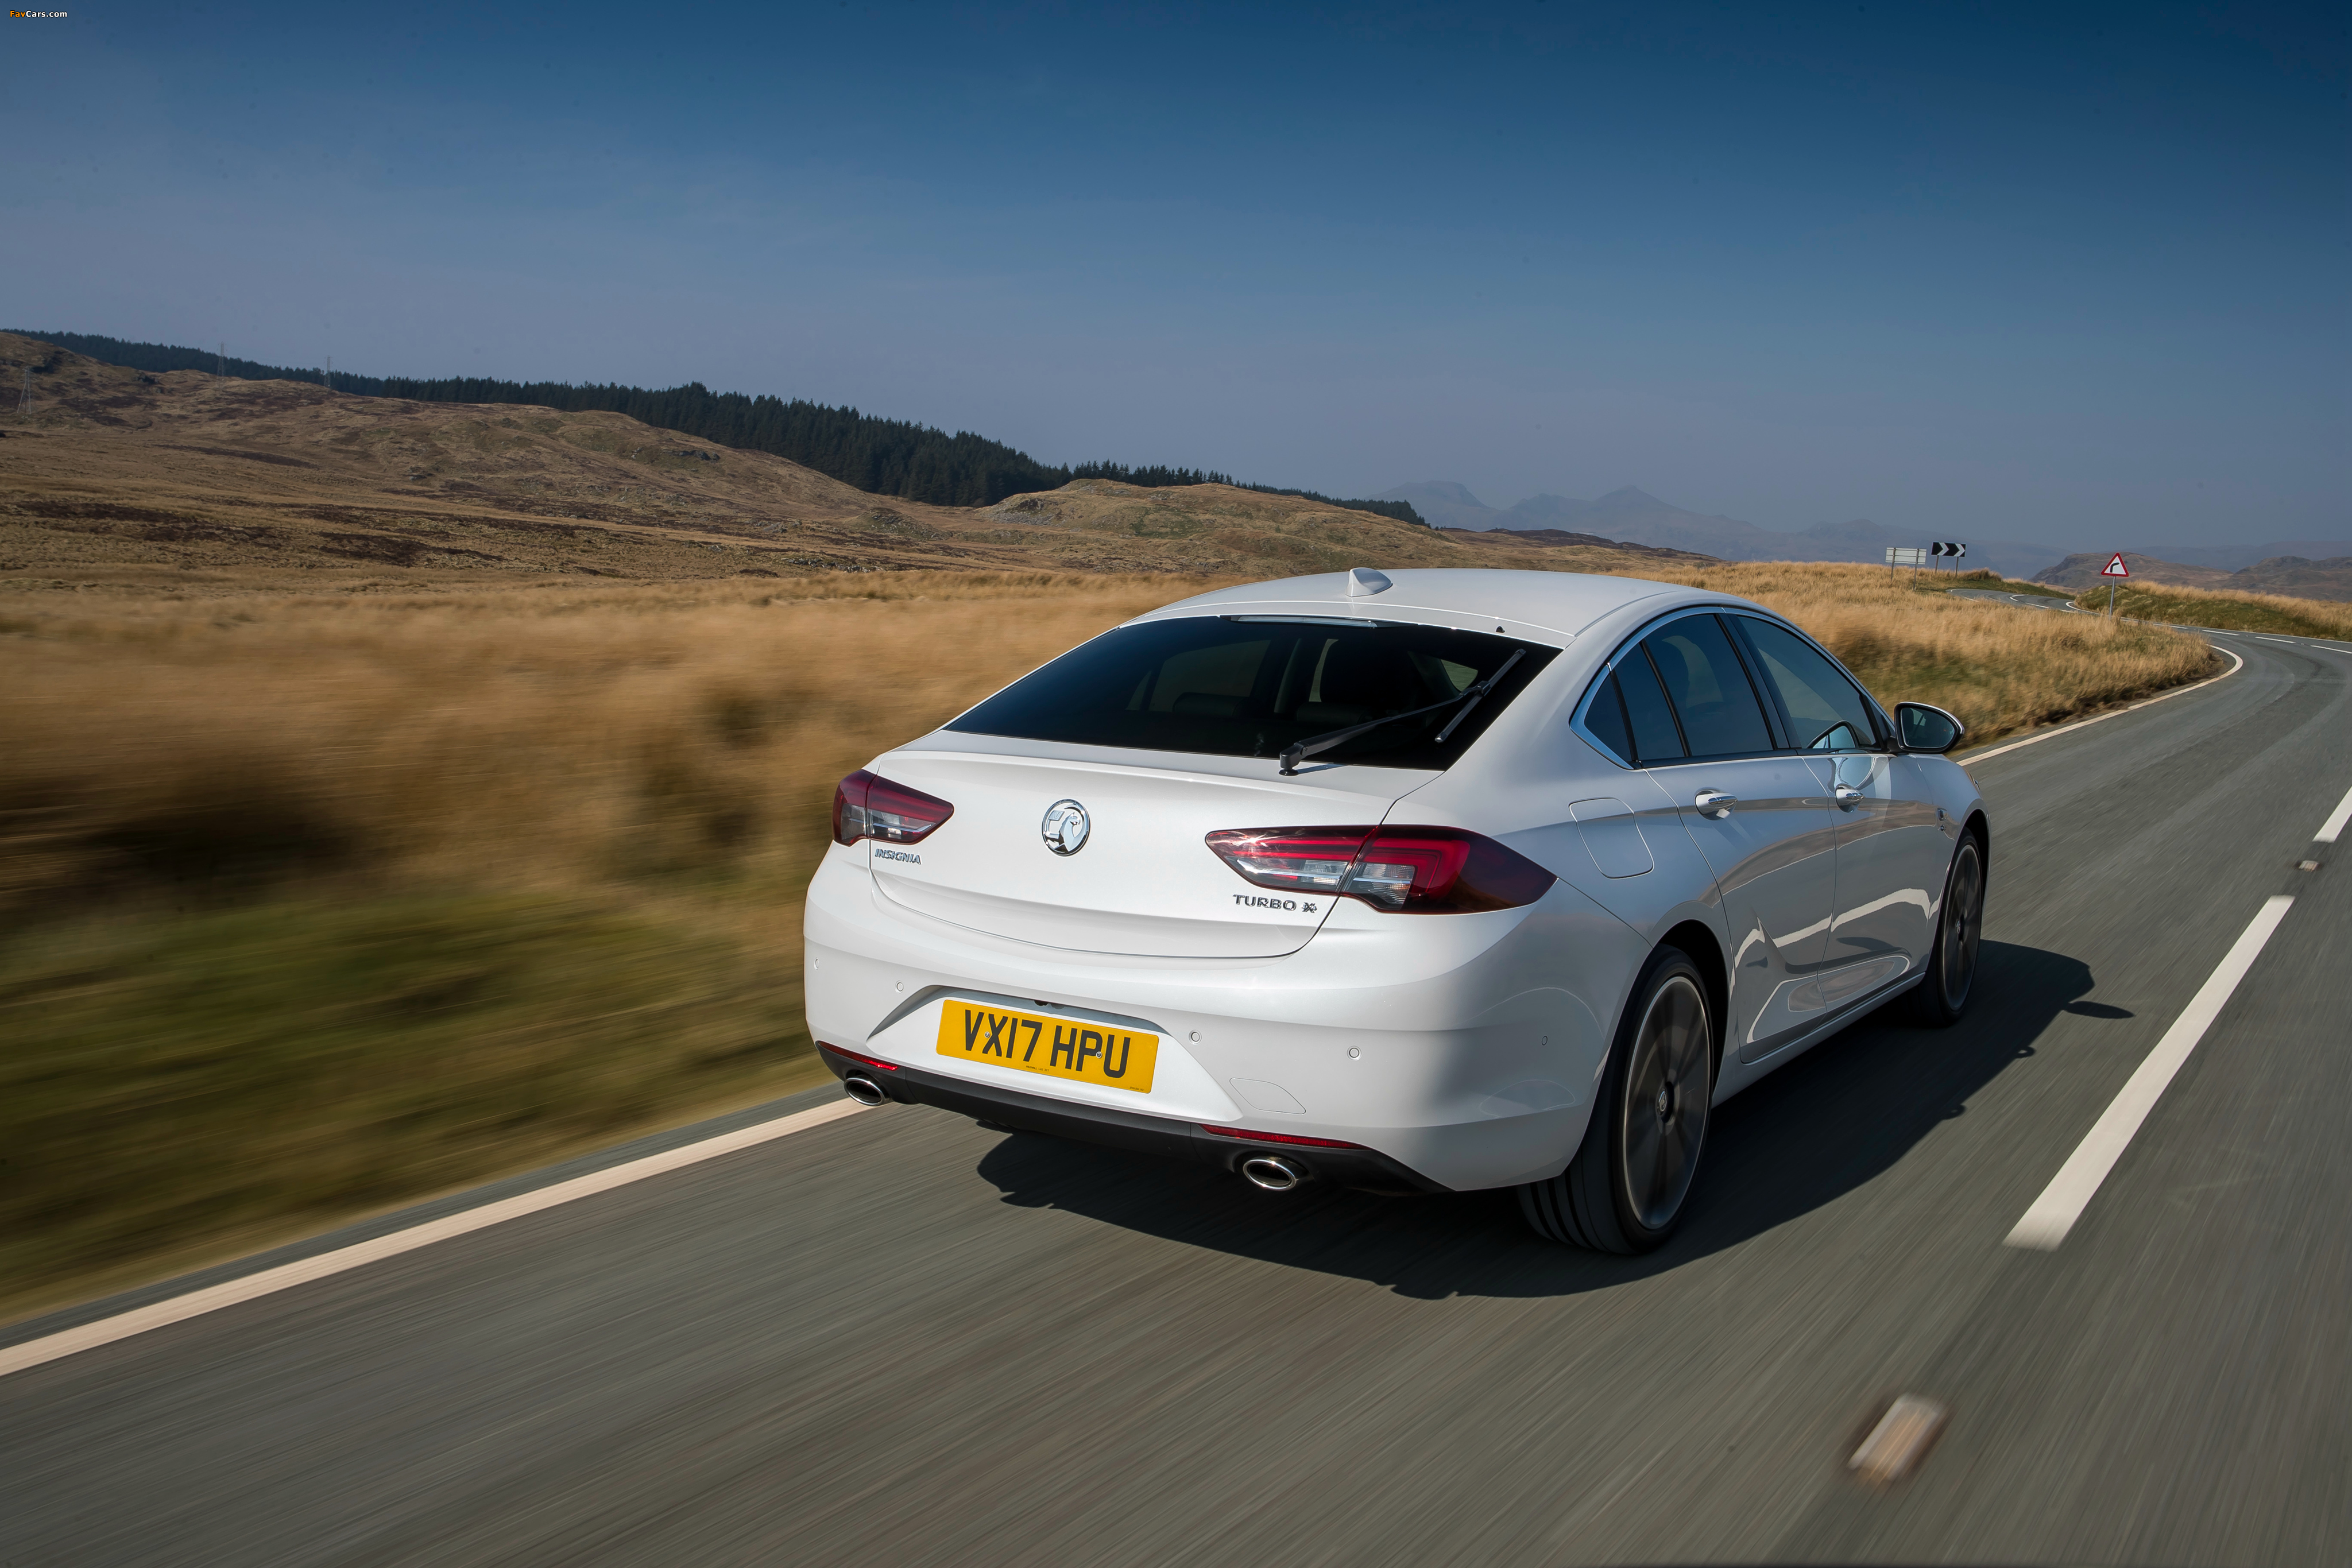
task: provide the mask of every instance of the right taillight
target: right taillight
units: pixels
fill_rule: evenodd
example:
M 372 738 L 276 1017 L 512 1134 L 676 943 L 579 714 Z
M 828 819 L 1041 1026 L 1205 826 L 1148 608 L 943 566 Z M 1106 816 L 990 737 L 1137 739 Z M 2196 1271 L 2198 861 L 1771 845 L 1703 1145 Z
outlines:
M 918 842 L 953 815 L 952 804 L 861 769 L 845 778 L 836 788 L 833 807 L 833 831 L 835 841 L 847 846 L 866 838 L 891 843 Z
M 1462 830 L 1433 827 L 1223 830 L 1207 834 L 1206 844 L 1246 882 L 1272 889 L 1353 897 L 1383 911 L 1404 913 L 1467 913 L 1520 906 L 1540 899 L 1555 881 L 1551 873 L 1498 842 Z
M 1244 879 L 1258 886 L 1285 891 L 1340 894 L 1365 840 L 1376 830 L 1367 826 L 1306 829 L 1234 830 L 1214 831 L 1206 836 L 1207 845 Z

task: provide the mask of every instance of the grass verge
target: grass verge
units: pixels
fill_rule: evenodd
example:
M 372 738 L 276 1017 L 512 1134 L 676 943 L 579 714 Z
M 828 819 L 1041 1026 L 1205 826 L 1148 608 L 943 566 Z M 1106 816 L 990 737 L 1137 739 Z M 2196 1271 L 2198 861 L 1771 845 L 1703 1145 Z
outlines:
M 408 894 L 347 902 L 296 895 L 191 915 L 156 913 L 80 921 L 0 948 L 0 1141 L 7 1166 L 0 1196 L 0 1311 L 18 1311 L 263 1244 L 364 1212 L 601 1145 L 704 1109 L 783 1092 L 814 1078 L 801 1012 L 797 954 L 758 949 L 725 930 L 606 901 L 523 894 Z
M 2274 595 L 2179 588 L 2153 583 L 2119 583 L 2115 601 L 2116 614 L 2124 618 L 2232 631 L 2243 631 L 2337 640 L 2352 639 L 2352 605 Z M 2108 610 L 2108 589 L 2104 586 L 2084 590 L 2072 601 L 2080 608 L 2104 613 Z

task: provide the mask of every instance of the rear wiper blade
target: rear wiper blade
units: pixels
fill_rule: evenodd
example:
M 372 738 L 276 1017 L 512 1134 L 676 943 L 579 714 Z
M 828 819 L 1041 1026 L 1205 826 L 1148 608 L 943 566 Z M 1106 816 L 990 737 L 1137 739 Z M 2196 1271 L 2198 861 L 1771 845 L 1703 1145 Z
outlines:
M 1389 723 L 1434 713 L 1461 704 L 1460 711 L 1435 735 L 1434 743 L 1443 744 L 1485 696 L 1507 674 L 1528 651 L 1523 648 L 1516 650 L 1492 675 L 1447 699 L 1423 707 L 1385 716 L 1362 723 L 1295 742 L 1279 755 L 1281 776 L 1294 776 L 1300 761 L 1355 737 Z

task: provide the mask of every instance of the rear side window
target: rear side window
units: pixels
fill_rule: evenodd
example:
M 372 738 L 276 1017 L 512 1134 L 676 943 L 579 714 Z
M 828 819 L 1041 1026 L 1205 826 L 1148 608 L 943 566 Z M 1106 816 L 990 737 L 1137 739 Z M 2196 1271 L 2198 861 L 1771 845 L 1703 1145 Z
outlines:
M 1643 646 L 1650 654 L 1671 701 L 1690 754 L 1700 757 L 1765 753 L 1775 749 L 1775 742 L 1756 693 L 1727 632 L 1715 616 L 1703 613 L 1675 622 L 1645 638 Z
M 1294 742 L 1436 705 L 1436 711 L 1385 723 L 1317 756 L 1312 761 L 1442 770 L 1466 749 L 1559 650 L 1501 636 L 1425 626 L 1269 617 L 1198 616 L 1120 627 L 1061 656 L 948 724 L 948 730 L 1127 748 L 1272 758 Z M 1503 668 L 1515 653 L 1521 656 L 1492 690 L 1464 712 L 1451 702 Z M 1442 744 L 1435 737 L 1459 716 L 1461 719 Z
M 1604 677 L 1595 689 L 1583 718 L 1584 728 L 1624 762 L 1645 766 L 1680 760 L 1690 755 L 1673 705 L 1669 702 L 1647 647 L 1637 644 L 1621 658 L 1613 673 Z
M 1634 759 L 1643 763 L 1683 758 L 1686 752 L 1674 716 L 1646 653 L 1637 647 L 1632 655 L 1622 662 L 1614 680 L 1622 695 L 1633 739 Z
M 1776 691 L 1792 726 L 1794 742 L 1800 749 L 1846 750 L 1867 748 L 1876 744 L 1877 733 L 1865 699 L 1840 667 L 1809 643 L 1778 625 L 1751 617 L 1741 617 L 1742 627 L 1759 656 L 1765 677 Z
M 1612 674 L 1603 677 L 1596 689 L 1584 718 L 1585 727 L 1621 760 L 1631 762 L 1637 757 L 1621 690 L 1616 676 Z

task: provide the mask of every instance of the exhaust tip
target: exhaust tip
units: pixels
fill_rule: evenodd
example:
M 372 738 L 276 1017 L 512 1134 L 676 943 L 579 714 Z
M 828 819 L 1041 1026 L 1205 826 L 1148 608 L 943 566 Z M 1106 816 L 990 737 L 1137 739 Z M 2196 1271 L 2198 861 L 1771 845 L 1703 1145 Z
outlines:
M 847 1095 L 861 1105 L 874 1108 L 882 1104 L 889 1098 L 881 1086 L 870 1078 L 859 1073 L 852 1073 L 843 1080 L 844 1088 Z
M 1306 1173 L 1287 1159 L 1272 1155 L 1255 1155 L 1243 1161 L 1239 1166 L 1240 1174 L 1254 1186 L 1265 1190 L 1281 1192 L 1294 1189 L 1306 1179 Z

